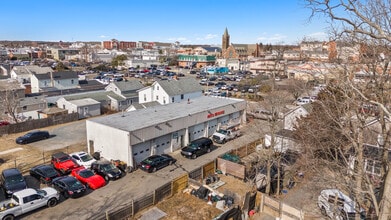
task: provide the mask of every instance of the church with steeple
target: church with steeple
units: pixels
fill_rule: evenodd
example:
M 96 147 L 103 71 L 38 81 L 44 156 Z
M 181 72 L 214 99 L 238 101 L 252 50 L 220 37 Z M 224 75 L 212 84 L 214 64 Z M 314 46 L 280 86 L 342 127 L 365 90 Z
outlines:
M 227 59 L 247 59 L 249 55 L 250 56 L 258 57 L 260 53 L 260 48 L 258 44 L 231 44 L 230 41 L 230 36 L 228 32 L 228 28 L 226 28 L 223 35 L 222 36 L 222 52 L 221 57 Z

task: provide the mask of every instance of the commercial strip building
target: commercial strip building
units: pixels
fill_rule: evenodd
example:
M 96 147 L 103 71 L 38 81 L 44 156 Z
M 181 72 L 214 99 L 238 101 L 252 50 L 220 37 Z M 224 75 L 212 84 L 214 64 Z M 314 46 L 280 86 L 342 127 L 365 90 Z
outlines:
M 134 166 L 143 159 L 153 154 L 170 153 L 180 149 L 185 146 L 191 141 L 201 137 L 210 137 L 221 125 L 231 123 L 240 123 L 242 124 L 246 122 L 246 101 L 241 99 L 237 99 L 221 97 L 202 96 L 191 100 L 178 103 L 174 103 L 142 109 L 135 111 L 119 113 L 111 115 L 105 117 L 93 118 L 86 121 L 87 138 L 88 152 L 91 154 L 95 152 L 100 152 L 101 156 L 107 159 L 118 159 L 124 161 L 130 166 Z

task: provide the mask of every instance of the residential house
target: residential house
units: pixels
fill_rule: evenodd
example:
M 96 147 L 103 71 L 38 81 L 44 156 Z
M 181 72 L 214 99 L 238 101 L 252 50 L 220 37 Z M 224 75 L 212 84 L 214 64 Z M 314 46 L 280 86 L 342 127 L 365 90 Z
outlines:
M 163 105 L 171 103 L 177 103 L 185 101 L 190 101 L 194 98 L 202 96 L 202 88 L 199 84 L 194 78 L 190 77 L 184 77 L 180 78 L 171 80 L 163 80 L 155 81 L 151 86 L 145 87 L 139 90 L 138 89 L 139 95 L 139 103 L 143 103 L 156 101 Z
M 203 68 L 201 67 L 211 66 L 215 65 L 216 61 L 216 57 L 215 56 L 203 55 L 187 55 L 181 54 L 179 55 L 178 56 L 178 66 L 184 67 L 189 66 L 187 67 Z
M 15 111 L 16 115 L 17 118 L 21 121 L 23 121 L 33 119 L 40 119 L 40 112 L 47 108 L 47 104 L 46 100 L 44 96 L 34 96 L 32 97 L 28 97 L 20 98 L 19 100 L 19 104 Z
M 17 81 L 16 80 L 12 80 L 6 79 L 8 80 L 0 80 L 0 104 L 1 102 L 0 109 L 0 117 L 4 118 L 8 118 L 8 114 L 12 112 L 9 112 L 18 107 L 19 105 L 19 99 L 25 97 L 25 87 Z
M 300 151 L 296 143 L 293 135 L 293 131 L 295 128 L 298 119 L 307 115 L 308 115 L 311 110 L 311 104 L 306 104 L 304 105 L 296 106 L 291 109 L 284 114 L 283 121 L 283 129 L 276 132 L 275 137 L 274 150 L 278 152 L 286 152 L 287 150 Z M 265 147 L 271 146 L 271 135 L 266 133 L 265 138 Z
M 113 92 L 124 99 L 125 100 L 118 100 L 118 110 L 123 110 L 127 108 L 131 105 L 139 102 L 138 90 L 143 88 L 145 86 L 138 80 L 130 80 L 128 81 L 118 81 L 120 82 L 115 81 L 110 83 L 105 89 L 107 91 L 111 91 Z M 116 102 L 116 100 L 112 98 L 112 102 Z
M 363 141 L 365 139 L 363 157 L 364 155 L 364 169 L 366 173 L 370 175 L 371 178 L 376 181 L 380 180 L 376 177 L 379 177 L 381 173 L 380 174 L 382 164 L 383 156 L 383 146 L 390 146 L 390 144 L 384 144 L 385 140 L 389 140 L 389 138 L 384 137 L 380 134 L 382 129 L 378 118 L 372 118 L 365 126 L 363 136 Z M 355 162 L 356 158 L 354 149 L 350 150 L 349 162 L 349 166 L 352 170 L 356 165 L 357 163 Z M 386 126 L 388 131 L 391 126 L 391 122 L 389 118 L 385 118 Z M 386 149 L 388 152 L 388 160 L 391 161 L 391 148 Z
M 38 110 L 39 118 L 56 118 L 54 117 L 64 115 L 68 114 L 68 111 L 65 109 L 54 107 L 49 107 L 51 108 L 46 108 L 40 111 L 39 112 Z
M 157 106 L 161 104 L 160 103 L 156 101 L 153 101 L 153 102 L 139 103 L 135 103 L 129 106 L 126 110 L 126 112 L 134 111 L 137 110 L 146 108 L 151 107 Z
M 77 72 L 69 71 L 63 71 L 59 72 L 53 72 L 42 74 L 32 74 L 31 81 L 31 92 L 34 93 L 38 93 L 43 91 L 62 90 L 79 88 L 79 80 Z
M 60 108 L 69 110 L 68 111 L 68 113 L 73 113 L 77 112 L 79 115 L 79 119 L 87 118 L 88 117 L 97 116 L 101 114 L 101 103 L 91 98 L 87 98 L 74 100 L 71 99 L 67 100 L 67 97 L 63 97 L 58 100 L 57 101 L 57 106 Z
M 31 82 L 31 78 L 32 74 L 48 74 L 53 72 L 53 69 L 50 67 L 42 67 L 35 65 L 30 65 L 26 66 L 15 66 L 11 69 L 10 73 L 10 77 L 24 84 L 29 83 Z

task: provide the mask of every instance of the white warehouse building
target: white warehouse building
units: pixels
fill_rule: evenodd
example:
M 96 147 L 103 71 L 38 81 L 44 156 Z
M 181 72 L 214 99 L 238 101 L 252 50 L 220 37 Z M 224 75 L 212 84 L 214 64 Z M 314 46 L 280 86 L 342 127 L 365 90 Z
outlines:
M 156 106 L 135 111 L 119 113 L 103 117 L 88 119 L 86 124 L 88 151 L 91 155 L 95 152 L 100 152 L 101 156 L 107 159 L 118 159 L 124 161 L 129 165 L 134 167 L 142 160 L 153 154 L 170 153 L 180 149 L 185 146 L 191 141 L 201 137 L 210 137 L 217 129 L 220 125 L 231 123 L 240 123 L 242 124 L 246 122 L 246 100 L 221 97 L 202 96 L 192 100 L 164 105 Z

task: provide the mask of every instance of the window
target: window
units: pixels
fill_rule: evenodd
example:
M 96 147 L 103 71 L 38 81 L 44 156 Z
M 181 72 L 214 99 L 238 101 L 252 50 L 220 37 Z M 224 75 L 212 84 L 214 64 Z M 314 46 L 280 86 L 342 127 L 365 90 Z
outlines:
M 157 94 L 156 99 L 157 100 L 159 100 L 159 96 Z
M 184 99 L 184 94 L 181 94 L 181 99 Z
M 58 79 L 57 83 L 60 84 L 60 81 Z
M 172 97 L 172 103 L 176 102 L 175 101 L 174 97 Z
M 159 90 L 159 86 L 157 84 L 156 89 L 157 90 Z
M 27 110 L 27 106 L 23 106 L 22 108 L 23 110 Z
M 163 99 L 163 104 L 166 104 L 166 100 L 164 96 Z
M 47 86 L 47 81 L 44 81 L 44 86 Z
M 74 80 L 72 78 L 71 80 L 71 84 L 74 84 Z
M 146 94 L 144 94 L 144 101 L 146 101 Z

